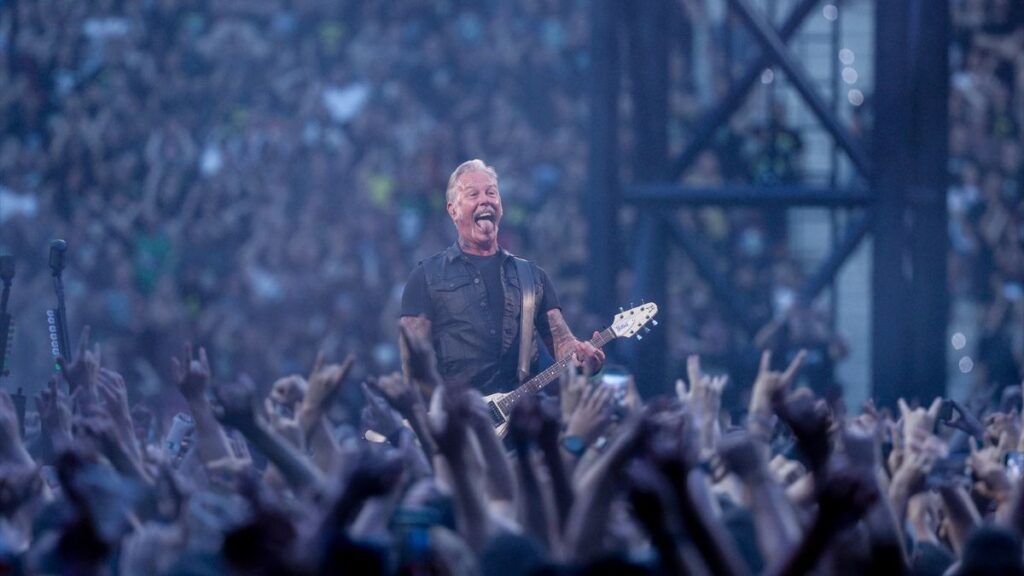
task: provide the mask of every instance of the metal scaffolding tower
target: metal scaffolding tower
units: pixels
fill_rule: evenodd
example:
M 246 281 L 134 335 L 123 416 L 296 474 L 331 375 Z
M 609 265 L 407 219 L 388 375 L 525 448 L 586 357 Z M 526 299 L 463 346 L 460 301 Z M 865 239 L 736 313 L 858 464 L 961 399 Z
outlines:
M 753 336 L 760 324 L 725 275 L 714 265 L 715 257 L 693 233 L 668 217 L 673 209 L 706 205 L 789 208 L 815 206 L 853 214 L 829 255 L 808 277 L 800 293 L 808 303 L 831 285 L 844 263 L 869 233 L 873 237 L 872 320 L 872 393 L 881 403 L 891 403 L 899 396 L 927 398 L 943 394 L 945 385 L 944 345 L 948 303 L 946 284 L 946 184 L 949 11 L 947 3 L 875 0 L 875 89 L 870 100 L 875 120 L 870 144 L 857 138 L 837 113 L 835 96 L 830 104 L 789 46 L 803 23 L 824 1 L 795 0 L 778 25 L 749 0 L 727 0 L 732 23 L 755 41 L 761 52 L 732 77 L 728 93 L 703 113 L 680 155 L 670 157 L 668 143 L 671 38 L 673 19 L 683 17 L 670 0 L 594 0 L 591 15 L 592 75 L 590 180 L 586 202 L 589 227 L 591 310 L 602 314 L 618 306 L 616 288 L 618 273 L 632 263 L 633 279 L 630 297 L 666 304 L 667 262 L 672 248 L 683 250 L 735 323 Z M 854 183 L 839 187 L 834 171 L 828 185 L 732 185 L 695 187 L 681 184 L 682 177 L 742 105 L 766 68 L 779 69 L 855 172 Z M 626 346 L 632 365 L 646 393 L 667 392 L 668 343 L 665 331 L 655 331 L 639 346 Z M 626 95 L 631 103 L 633 154 L 627 158 L 620 153 L 620 98 Z M 628 242 L 618 215 L 627 205 L 636 209 L 637 221 Z M 623 181 L 622 173 L 632 173 L 631 181 Z

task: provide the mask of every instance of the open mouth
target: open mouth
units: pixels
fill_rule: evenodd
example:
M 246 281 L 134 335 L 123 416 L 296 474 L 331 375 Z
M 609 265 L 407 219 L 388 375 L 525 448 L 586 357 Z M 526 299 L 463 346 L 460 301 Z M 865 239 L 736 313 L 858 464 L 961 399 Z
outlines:
M 489 211 L 482 211 L 474 216 L 474 221 L 476 225 L 483 229 L 488 230 L 492 229 L 496 223 L 496 213 Z

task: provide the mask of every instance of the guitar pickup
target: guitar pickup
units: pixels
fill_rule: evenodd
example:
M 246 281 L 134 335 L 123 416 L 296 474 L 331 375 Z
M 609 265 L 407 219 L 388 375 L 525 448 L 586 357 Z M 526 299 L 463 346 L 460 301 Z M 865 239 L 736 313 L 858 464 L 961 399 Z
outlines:
M 491 401 L 487 403 L 487 405 L 494 427 L 504 423 L 506 419 L 502 414 L 494 402 Z

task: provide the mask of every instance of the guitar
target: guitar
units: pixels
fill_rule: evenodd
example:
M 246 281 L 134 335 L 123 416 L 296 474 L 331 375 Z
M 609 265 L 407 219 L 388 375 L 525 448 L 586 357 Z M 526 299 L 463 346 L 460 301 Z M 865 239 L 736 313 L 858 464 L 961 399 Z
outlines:
M 496 393 L 484 397 L 497 435 L 503 439 L 508 432 L 508 419 L 516 403 L 523 398 L 539 391 L 559 377 L 574 360 L 575 356 L 569 356 L 555 363 L 513 391 L 506 393 Z M 628 338 L 634 336 L 647 324 L 657 325 L 657 321 L 653 319 L 659 309 L 655 303 L 647 303 L 640 306 L 623 311 L 616 315 L 610 327 L 602 331 L 589 342 L 594 346 L 600 348 L 617 338 Z M 638 334 L 637 339 L 643 339 Z

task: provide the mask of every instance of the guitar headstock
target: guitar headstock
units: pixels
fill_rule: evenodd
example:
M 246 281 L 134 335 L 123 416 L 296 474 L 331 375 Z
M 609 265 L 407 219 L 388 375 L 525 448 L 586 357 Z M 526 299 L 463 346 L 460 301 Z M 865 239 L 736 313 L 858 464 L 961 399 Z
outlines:
M 657 325 L 657 321 L 653 319 L 659 309 L 655 303 L 646 303 L 639 306 L 621 312 L 615 316 L 610 329 L 616 337 L 627 338 L 631 337 L 647 324 Z

